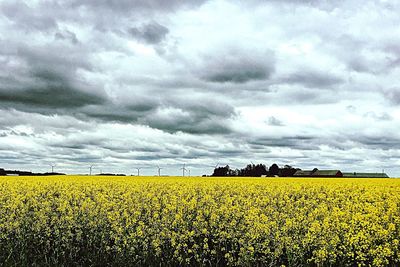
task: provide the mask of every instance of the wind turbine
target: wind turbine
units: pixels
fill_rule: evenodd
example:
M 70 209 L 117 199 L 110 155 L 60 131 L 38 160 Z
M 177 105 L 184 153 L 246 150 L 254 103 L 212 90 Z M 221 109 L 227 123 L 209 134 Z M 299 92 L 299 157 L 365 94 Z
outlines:
M 188 169 L 189 175 L 188 174 L 189 178 L 191 176 L 190 171 L 190 169 Z
M 135 168 L 137 171 L 137 176 L 140 176 L 140 169 L 142 168 Z
M 92 171 L 93 165 L 90 165 L 89 169 L 90 171 L 89 175 L 91 176 L 92 175 Z
M 57 166 L 53 163 L 50 165 L 52 170 L 51 172 L 54 173 L 54 167 Z
M 211 165 L 208 167 L 213 167 L 215 170 L 219 165 L 219 163 L 218 163 L 214 166 L 215 165 Z
M 220 163 L 218 163 L 214 166 L 215 165 L 210 165 L 207 167 L 212 167 L 213 169 L 213 173 L 215 169 L 217 169 Z
M 161 169 L 163 169 L 158 166 L 157 167 L 158 169 L 158 176 L 161 176 Z
M 185 168 L 186 164 L 183 164 L 183 167 L 179 169 L 182 169 L 183 173 L 182 177 L 183 176 L 185 176 L 185 171 L 188 169 Z
M 218 168 L 220 163 L 218 163 L 214 166 L 210 166 L 215 168 L 214 169 L 214 170 Z

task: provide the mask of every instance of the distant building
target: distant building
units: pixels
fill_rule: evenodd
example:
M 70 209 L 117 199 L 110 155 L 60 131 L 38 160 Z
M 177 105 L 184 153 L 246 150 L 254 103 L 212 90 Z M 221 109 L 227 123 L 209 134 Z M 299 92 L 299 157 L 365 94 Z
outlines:
M 343 177 L 348 178 L 390 178 L 387 174 L 382 172 L 383 173 L 375 173 L 357 172 L 344 172 L 343 175 Z
M 319 170 L 316 168 L 312 170 L 299 170 L 295 172 L 293 176 L 296 177 L 343 177 L 343 175 L 341 171 L 339 170 Z
M 339 170 L 317 170 L 310 175 L 313 177 L 343 177 L 343 175 L 341 171 Z
M 314 171 L 315 170 L 297 170 L 294 174 L 293 176 L 296 177 L 310 177 Z

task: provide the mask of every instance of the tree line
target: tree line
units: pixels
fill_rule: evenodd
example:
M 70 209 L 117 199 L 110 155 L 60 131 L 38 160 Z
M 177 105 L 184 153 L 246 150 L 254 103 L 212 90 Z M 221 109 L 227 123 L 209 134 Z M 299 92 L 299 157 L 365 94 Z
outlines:
M 255 177 L 267 176 L 272 177 L 277 176 L 284 177 L 288 177 L 293 176 L 295 172 L 302 169 L 292 167 L 292 166 L 288 165 L 284 165 L 281 169 L 275 162 L 268 169 L 265 164 L 248 164 L 245 168 L 239 169 L 231 169 L 229 165 L 218 167 L 215 168 L 211 176 L 215 176 L 219 177 L 230 176 Z

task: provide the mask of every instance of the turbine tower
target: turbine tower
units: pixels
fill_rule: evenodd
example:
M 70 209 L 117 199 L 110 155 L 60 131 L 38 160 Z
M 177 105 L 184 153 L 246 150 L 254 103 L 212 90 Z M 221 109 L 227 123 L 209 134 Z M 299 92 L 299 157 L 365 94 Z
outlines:
M 161 176 L 161 169 L 163 169 L 158 166 L 157 167 L 158 169 L 158 176 Z
M 140 176 L 140 169 L 142 168 L 135 168 L 137 171 L 137 176 Z
M 92 175 L 92 171 L 93 165 L 90 165 L 89 168 L 89 172 L 90 170 L 89 175 L 91 176 Z
M 187 170 L 185 166 L 187 165 L 184 163 L 182 168 L 179 169 L 182 169 L 182 173 L 183 171 L 182 175 L 184 178 L 185 174 L 186 169 Z
M 54 167 L 57 166 L 53 163 L 49 166 L 51 166 L 51 172 L 54 173 Z

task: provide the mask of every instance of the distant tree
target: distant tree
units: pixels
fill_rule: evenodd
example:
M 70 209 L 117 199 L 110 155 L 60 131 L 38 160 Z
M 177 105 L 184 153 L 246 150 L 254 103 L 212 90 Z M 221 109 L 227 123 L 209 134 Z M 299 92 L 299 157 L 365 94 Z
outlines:
M 239 176 L 240 170 L 239 169 L 235 169 L 235 170 L 230 169 L 229 172 L 229 176 Z
M 263 164 L 257 164 L 259 165 L 255 165 L 254 170 L 253 176 L 257 177 L 261 177 L 263 175 L 268 175 L 268 172 L 265 165 Z
M 224 166 L 226 167 L 219 167 L 215 168 L 213 173 L 212 176 L 221 177 L 230 176 L 231 172 L 229 165 Z
M 269 168 L 269 175 L 272 176 L 279 175 L 279 173 L 280 169 L 278 165 L 274 163 L 275 164 L 272 164 Z
M 280 169 L 280 171 L 279 176 L 284 177 L 290 177 L 294 175 L 294 173 L 299 169 L 293 168 L 293 167 L 289 165 L 285 165 L 284 167 Z
M 256 164 L 258 165 L 252 164 L 248 164 L 246 167 L 240 170 L 238 170 L 238 176 L 255 177 L 259 177 L 263 175 L 268 175 L 268 171 L 266 170 L 266 166 L 263 164 Z
M 0 169 L 0 176 L 5 176 L 6 174 L 5 170 L 1 168 Z
M 274 163 L 267 169 L 266 165 L 262 164 L 248 164 L 245 168 L 239 169 L 231 169 L 228 164 L 224 167 L 219 167 L 214 169 L 212 176 L 233 176 L 256 177 L 260 177 L 264 175 L 269 176 L 274 176 L 289 177 L 293 176 L 296 171 L 301 169 L 295 168 L 289 165 L 284 165 L 283 169 Z

